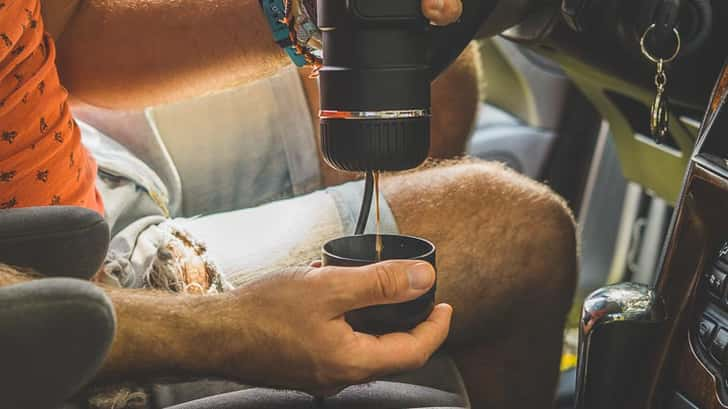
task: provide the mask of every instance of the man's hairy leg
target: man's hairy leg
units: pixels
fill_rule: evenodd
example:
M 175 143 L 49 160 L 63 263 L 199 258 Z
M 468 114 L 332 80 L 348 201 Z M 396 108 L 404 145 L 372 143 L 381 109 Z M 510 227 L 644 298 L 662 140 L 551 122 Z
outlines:
M 571 302 L 576 280 L 576 245 L 574 220 L 562 200 L 545 187 L 496 164 L 480 162 L 451 164 L 384 179 L 383 189 L 402 232 L 431 239 L 438 248 L 438 298 L 454 305 L 455 313 L 448 346 L 464 377 L 475 408 L 488 407 L 508 408 L 547 407 L 551 404 L 557 380 L 564 322 Z

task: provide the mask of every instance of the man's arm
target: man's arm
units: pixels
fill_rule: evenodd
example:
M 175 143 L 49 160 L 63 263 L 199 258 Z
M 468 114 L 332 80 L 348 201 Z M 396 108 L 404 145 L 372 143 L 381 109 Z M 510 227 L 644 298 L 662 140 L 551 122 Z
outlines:
M 107 290 L 117 315 L 117 328 L 111 351 L 99 376 L 103 378 L 137 379 L 158 376 L 215 376 L 255 385 L 284 387 L 320 394 L 328 394 L 348 385 L 360 383 L 378 376 L 421 367 L 444 341 L 448 333 L 452 311 L 449 305 L 438 305 L 427 320 L 408 333 L 391 334 L 377 337 L 355 332 L 344 320 L 344 312 L 372 305 L 397 303 L 416 299 L 434 285 L 435 273 L 431 265 L 422 262 L 392 261 L 360 268 L 323 268 L 288 271 L 220 296 L 189 296 L 140 290 Z M 33 277 L 0 265 L 0 287 L 29 281 Z
M 238 85 L 273 73 L 287 62 L 284 55 L 274 42 L 257 0 L 132 0 L 126 1 L 104 0 L 82 0 L 63 28 L 57 28 L 58 66 L 64 84 L 74 96 L 94 105 L 112 108 L 130 108 L 154 105 Z M 44 0 L 49 4 L 59 0 Z M 44 17 L 50 21 L 55 21 L 54 17 Z M 61 7 L 56 5 L 50 10 L 57 10 Z
M 106 288 L 106 292 L 114 304 L 117 321 L 116 335 L 111 350 L 100 376 L 110 377 L 168 375 L 181 375 L 207 372 L 202 367 L 202 361 L 197 359 L 199 352 L 190 350 L 191 340 L 199 336 L 205 320 L 200 320 L 195 311 L 209 306 L 214 297 L 183 297 L 155 291 L 110 289 Z M 23 284 L 42 277 L 27 270 L 0 264 L 0 288 Z
M 49 27 L 57 35 L 58 65 L 64 84 L 75 97 L 93 105 L 111 108 L 132 108 L 154 105 L 231 87 L 272 74 L 282 66 L 290 63 L 272 39 L 270 29 L 256 0 L 43 0 Z M 446 24 L 458 19 L 462 9 L 460 0 L 423 0 L 425 14 L 439 24 Z

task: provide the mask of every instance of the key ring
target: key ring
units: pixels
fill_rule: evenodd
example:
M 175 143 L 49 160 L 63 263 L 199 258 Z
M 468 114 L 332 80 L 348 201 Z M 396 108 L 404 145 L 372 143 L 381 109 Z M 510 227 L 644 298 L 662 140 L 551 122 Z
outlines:
M 670 119 L 669 104 L 666 93 L 666 89 L 668 81 L 665 66 L 677 58 L 681 50 L 681 37 L 677 28 L 672 28 L 676 39 L 676 48 L 674 54 L 667 59 L 655 58 L 647 49 L 645 43 L 648 35 L 656 28 L 656 24 L 652 23 L 645 31 L 640 41 L 641 51 L 646 58 L 657 66 L 657 71 L 654 79 L 654 83 L 656 87 L 656 96 L 651 108 L 650 121 L 650 129 L 653 136 L 658 144 L 663 142 L 669 133 L 669 123 Z
M 671 62 L 677 58 L 681 50 L 682 44 L 682 40 L 679 32 L 676 27 L 672 30 L 675 36 L 676 40 L 676 48 L 674 53 L 670 58 L 666 59 L 655 58 L 647 49 L 645 43 L 648 35 L 656 28 L 656 24 L 654 23 L 647 28 L 641 38 L 640 43 L 642 54 L 652 62 L 656 64 L 663 64 Z

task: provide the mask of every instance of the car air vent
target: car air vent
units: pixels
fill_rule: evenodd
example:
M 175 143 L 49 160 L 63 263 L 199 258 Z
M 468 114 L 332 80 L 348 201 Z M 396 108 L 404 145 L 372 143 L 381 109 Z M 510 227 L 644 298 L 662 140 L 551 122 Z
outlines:
M 719 382 L 718 391 L 724 402 L 728 401 L 728 272 L 728 242 L 726 242 L 719 251 L 715 258 L 707 265 L 702 278 L 699 297 L 706 301 L 706 306 L 693 326 L 692 333 L 693 345 L 697 354 L 705 366 Z

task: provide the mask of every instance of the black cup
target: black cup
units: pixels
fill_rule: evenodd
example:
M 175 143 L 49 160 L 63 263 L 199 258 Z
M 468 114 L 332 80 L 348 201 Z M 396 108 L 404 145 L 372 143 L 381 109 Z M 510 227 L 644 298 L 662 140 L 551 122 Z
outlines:
M 346 321 L 357 331 L 377 335 L 410 330 L 428 318 L 434 307 L 436 284 L 424 295 L 413 301 L 397 304 L 373 306 L 353 311 L 346 314 Z M 323 266 L 358 267 L 376 263 L 376 235 L 361 235 L 344 237 L 330 241 L 323 246 Z M 436 269 L 436 252 L 434 244 L 426 240 L 414 237 L 391 235 L 382 235 L 383 252 L 381 260 L 419 260 L 428 262 Z

